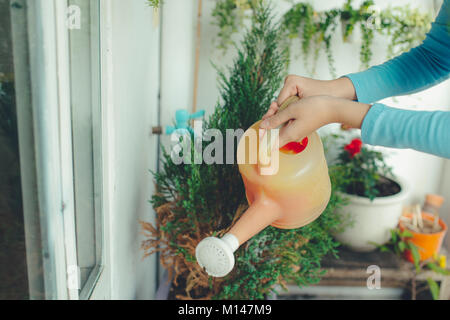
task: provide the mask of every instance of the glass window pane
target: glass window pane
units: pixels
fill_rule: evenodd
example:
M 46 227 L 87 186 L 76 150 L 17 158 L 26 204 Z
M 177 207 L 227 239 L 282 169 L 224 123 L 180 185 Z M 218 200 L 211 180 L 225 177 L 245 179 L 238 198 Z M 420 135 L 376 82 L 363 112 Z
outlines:
M 69 5 L 77 9 L 73 12 L 79 12 L 81 20 L 78 28 L 71 29 L 69 38 L 71 74 L 71 94 L 74 176 L 75 208 L 77 244 L 77 257 L 80 270 L 82 292 L 81 297 L 87 298 L 98 274 L 101 261 L 102 218 L 101 213 L 101 170 L 100 166 L 101 154 L 101 146 L 99 142 L 101 135 L 100 75 L 99 0 L 70 0 Z
M 29 295 L 27 269 L 23 210 L 22 202 L 20 160 L 15 92 L 11 21 L 10 6 L 10 0 L 0 0 L 0 124 L 0 300 L 9 299 L 28 299 Z

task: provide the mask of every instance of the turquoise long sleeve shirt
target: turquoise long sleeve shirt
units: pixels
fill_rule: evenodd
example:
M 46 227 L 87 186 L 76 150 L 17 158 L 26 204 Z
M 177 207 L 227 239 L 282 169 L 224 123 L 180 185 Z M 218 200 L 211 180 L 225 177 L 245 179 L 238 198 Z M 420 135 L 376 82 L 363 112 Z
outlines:
M 369 104 L 388 97 L 410 94 L 423 90 L 450 78 L 450 0 L 445 0 L 430 31 L 421 45 L 383 64 L 372 67 L 365 71 L 347 75 L 354 85 L 358 101 Z M 389 107 L 380 103 L 374 103 L 362 123 L 362 140 L 368 144 L 399 148 L 410 148 L 444 157 L 450 159 L 450 111 L 412 111 Z

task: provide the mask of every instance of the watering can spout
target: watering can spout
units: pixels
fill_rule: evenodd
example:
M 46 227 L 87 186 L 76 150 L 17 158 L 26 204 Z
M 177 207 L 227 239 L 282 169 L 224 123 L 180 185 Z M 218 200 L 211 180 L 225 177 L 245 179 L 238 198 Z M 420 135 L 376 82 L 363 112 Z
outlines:
M 209 237 L 202 240 L 196 247 L 196 257 L 199 264 L 210 275 L 216 277 L 223 277 L 233 270 L 234 264 L 234 252 L 244 243 L 278 219 L 280 215 L 280 208 L 272 201 L 265 199 L 261 199 L 254 202 L 230 230 L 230 231 L 221 238 Z

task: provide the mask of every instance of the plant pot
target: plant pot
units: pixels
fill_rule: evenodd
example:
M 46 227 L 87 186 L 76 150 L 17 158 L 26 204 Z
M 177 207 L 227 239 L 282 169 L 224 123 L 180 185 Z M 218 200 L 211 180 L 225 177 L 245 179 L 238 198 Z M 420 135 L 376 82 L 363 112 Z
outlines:
M 371 201 L 366 197 L 344 194 L 349 200 L 349 204 L 336 212 L 336 214 L 341 215 L 345 222 L 349 221 L 351 223 L 346 223 L 345 228 L 342 232 L 335 233 L 334 235 L 337 240 L 351 249 L 355 251 L 366 252 L 376 249 L 376 245 L 382 245 L 389 241 L 391 235 L 390 231 L 397 227 L 400 218 L 402 213 L 403 204 L 409 193 L 408 189 L 404 181 L 400 180 L 394 181 L 400 185 L 401 191 L 391 196 L 378 197 Z
M 406 228 L 401 220 L 399 223 L 399 227 L 402 231 L 406 229 L 414 236 L 412 238 L 408 238 L 408 240 L 417 246 L 420 256 L 420 262 L 428 259 L 439 253 L 444 238 L 447 231 L 447 226 L 443 220 L 439 218 L 439 224 L 443 230 L 435 233 L 424 233 L 416 232 Z M 422 219 L 430 221 L 434 221 L 434 216 L 428 213 L 422 212 Z M 411 252 L 409 250 L 405 250 L 405 258 L 411 262 L 414 262 Z M 411 218 L 413 214 L 407 213 L 403 216 Z

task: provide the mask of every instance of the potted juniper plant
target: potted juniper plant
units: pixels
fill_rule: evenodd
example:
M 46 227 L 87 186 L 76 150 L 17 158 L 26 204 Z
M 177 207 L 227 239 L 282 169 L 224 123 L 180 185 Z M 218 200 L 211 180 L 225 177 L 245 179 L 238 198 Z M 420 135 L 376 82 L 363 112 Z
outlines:
M 333 189 L 328 206 L 321 216 L 312 223 L 300 229 L 284 230 L 268 227 L 240 247 L 235 253 L 236 260 L 234 269 L 224 278 L 211 278 L 198 264 L 195 257 L 195 249 L 198 243 L 207 236 L 222 236 L 248 207 L 244 186 L 237 164 L 228 164 L 224 161 L 208 164 L 188 163 L 177 165 L 171 159 L 170 152 L 164 152 L 162 162 L 162 169 L 154 175 L 156 191 L 151 200 L 157 215 L 155 223 L 141 222 L 146 237 L 141 244 L 146 256 L 158 251 L 162 265 L 168 270 L 168 280 L 171 285 L 169 299 L 265 299 L 279 288 L 289 283 L 304 286 L 319 282 L 323 271 L 320 267 L 321 260 L 326 254 L 335 253 L 338 243 L 332 238 L 332 230 L 340 225 L 339 217 L 333 213 L 343 202 L 342 197 Z M 225 72 L 219 72 L 221 100 L 212 115 L 204 123 L 204 128 L 218 129 L 224 138 L 228 129 L 246 129 L 262 117 L 281 86 L 286 70 L 288 55 L 282 45 L 282 38 L 279 26 L 274 23 L 267 7 L 260 5 L 253 9 L 252 25 L 239 46 L 234 64 Z M 232 151 L 232 157 L 236 155 L 237 142 L 234 150 L 224 150 L 223 158 L 228 160 L 227 153 Z
M 386 165 L 383 154 L 365 146 L 359 138 L 355 138 L 349 143 L 343 145 L 339 151 L 336 164 L 331 167 L 337 180 L 338 187 L 348 200 L 348 204 L 343 208 L 336 210 L 336 214 L 340 216 L 345 221 L 345 227 L 335 233 L 335 237 L 339 242 L 356 251 L 371 251 L 377 247 L 373 243 L 383 244 L 390 240 L 390 230 L 396 227 L 402 212 L 403 203 L 409 193 L 404 181 L 393 176 L 391 168 Z

